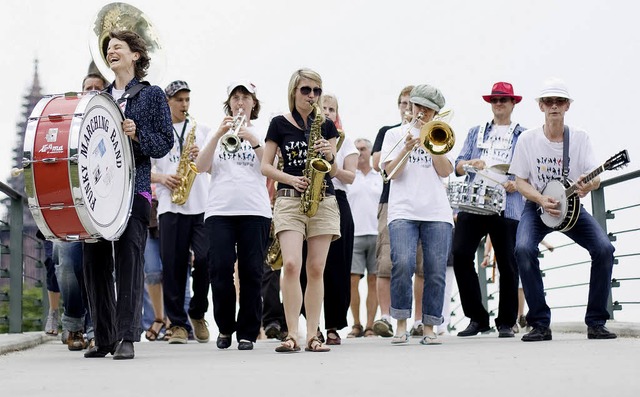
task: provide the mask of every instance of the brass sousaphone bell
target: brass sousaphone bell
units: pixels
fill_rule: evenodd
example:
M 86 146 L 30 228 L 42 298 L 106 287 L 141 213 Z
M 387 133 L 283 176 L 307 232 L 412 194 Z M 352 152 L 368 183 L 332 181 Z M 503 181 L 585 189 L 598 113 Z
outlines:
M 110 32 L 116 30 L 130 30 L 141 36 L 147 44 L 147 51 L 151 61 L 146 79 L 160 80 L 166 68 L 166 61 L 165 54 L 156 31 L 150 19 L 140 10 L 135 7 L 125 3 L 115 2 L 106 5 L 99 11 L 90 27 L 89 38 L 89 45 L 92 58 L 98 70 L 107 81 L 112 82 L 115 77 L 109 66 L 109 62 L 106 58 Z

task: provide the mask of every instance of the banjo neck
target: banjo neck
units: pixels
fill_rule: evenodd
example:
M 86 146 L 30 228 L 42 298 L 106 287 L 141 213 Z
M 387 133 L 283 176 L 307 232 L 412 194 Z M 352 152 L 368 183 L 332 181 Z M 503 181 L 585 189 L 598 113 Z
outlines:
M 596 177 L 605 170 L 604 166 L 602 165 L 601 165 L 591 172 L 585 176 L 585 178 L 581 181 L 584 183 L 588 183 Z M 577 187 L 577 183 L 573 183 L 572 185 L 567 188 L 566 187 L 565 193 L 566 197 L 570 197 L 574 195 L 576 193 Z

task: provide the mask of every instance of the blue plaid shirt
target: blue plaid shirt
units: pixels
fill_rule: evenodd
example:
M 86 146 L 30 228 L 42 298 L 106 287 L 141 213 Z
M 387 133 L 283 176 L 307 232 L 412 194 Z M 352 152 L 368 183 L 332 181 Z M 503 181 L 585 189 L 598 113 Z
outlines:
M 480 126 L 476 126 L 470 129 L 461 151 L 455 162 L 456 168 L 460 161 L 481 158 L 481 149 L 477 147 L 477 142 Z M 518 191 L 511 193 L 506 193 L 506 204 L 504 214 L 506 218 L 519 221 L 524 205 L 524 198 Z M 512 141 L 512 156 L 514 151 L 519 135 L 527 129 L 518 124 L 514 130 Z M 493 127 L 493 122 L 487 123 L 484 138 L 485 142 L 490 135 Z M 467 175 L 465 181 L 470 181 L 472 175 Z M 515 180 L 514 176 L 510 175 L 508 180 Z M 457 172 L 456 175 L 460 176 Z
M 149 86 L 144 88 L 134 97 L 126 100 L 125 117 L 134 121 L 136 128 L 136 134 L 138 142 L 132 140 L 135 164 L 135 193 L 147 193 L 151 198 L 151 186 L 150 181 L 151 165 L 150 158 L 161 158 L 169 152 L 174 144 L 172 120 L 170 111 L 164 91 L 159 86 Z M 140 82 L 135 77 L 127 84 L 125 91 Z M 112 83 L 105 91 L 111 93 L 113 85 Z

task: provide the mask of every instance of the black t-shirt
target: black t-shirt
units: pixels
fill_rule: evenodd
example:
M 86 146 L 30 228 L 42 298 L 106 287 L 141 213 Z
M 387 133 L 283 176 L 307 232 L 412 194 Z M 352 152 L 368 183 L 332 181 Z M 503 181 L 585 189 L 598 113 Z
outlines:
M 283 157 L 283 171 L 294 176 L 302 176 L 305 166 L 307 156 L 308 140 L 308 133 L 298 128 L 289 122 L 283 115 L 277 116 L 272 119 L 267 132 L 266 139 L 275 142 L 279 147 Z M 327 119 L 321 126 L 321 134 L 325 139 L 329 139 L 337 137 L 338 133 L 334 124 L 331 120 Z M 335 194 L 333 185 L 329 173 L 325 173 L 325 179 L 327 185 L 326 194 Z M 285 188 L 293 189 L 293 186 L 278 182 L 278 189 Z
M 400 126 L 400 123 L 395 125 L 382 127 L 379 131 L 376 137 L 372 150 L 372 154 L 381 151 L 385 135 L 387 131 L 393 128 Z M 388 203 L 389 192 L 390 184 L 388 183 L 384 183 L 379 203 L 381 204 Z

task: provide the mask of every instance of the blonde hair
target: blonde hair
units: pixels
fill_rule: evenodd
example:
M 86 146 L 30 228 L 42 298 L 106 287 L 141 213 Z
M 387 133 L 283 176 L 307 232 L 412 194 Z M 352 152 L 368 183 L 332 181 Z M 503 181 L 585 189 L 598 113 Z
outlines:
M 288 88 L 288 98 L 289 110 L 293 112 L 295 105 L 295 96 L 298 85 L 301 79 L 307 79 L 312 81 L 319 85 L 322 89 L 322 80 L 320 75 L 316 72 L 310 69 L 305 68 L 295 71 L 291 76 Z M 322 110 L 322 94 L 317 102 L 320 107 L 320 111 L 318 115 L 321 119 L 321 122 L 324 123 L 325 119 L 324 113 Z

